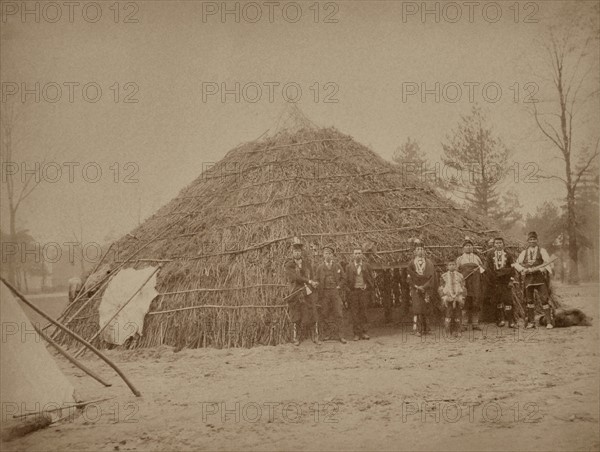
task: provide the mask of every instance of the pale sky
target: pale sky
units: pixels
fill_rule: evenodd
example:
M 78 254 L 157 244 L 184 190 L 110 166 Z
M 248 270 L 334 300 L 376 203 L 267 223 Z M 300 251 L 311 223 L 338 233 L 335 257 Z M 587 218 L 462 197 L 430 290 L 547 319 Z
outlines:
M 108 234 L 122 236 L 168 201 L 201 173 L 204 164 L 220 160 L 234 145 L 255 139 L 275 124 L 285 102 L 281 87 L 290 83 L 301 88 L 300 109 L 319 126 L 335 126 L 390 160 L 395 149 L 410 136 L 418 141 L 431 160 L 441 161 L 441 143 L 471 107 L 468 85 L 474 86 L 474 100 L 487 111 L 496 132 L 513 151 L 510 167 L 519 166 L 522 179 L 530 162 L 548 173 L 563 174 L 555 149 L 541 136 L 527 110 L 525 85 L 539 88 L 535 99 L 551 99 L 554 94 L 541 77 L 549 74 L 542 61 L 543 52 L 536 42 L 547 27 L 568 15 L 575 2 L 498 2 L 502 16 L 491 24 L 498 9 L 479 1 L 470 23 L 468 7 L 458 1 L 463 16 L 455 23 L 448 22 L 456 12 L 440 3 L 440 17 L 402 14 L 422 2 L 361 1 L 321 3 L 301 2 L 302 16 L 292 24 L 297 8 L 274 6 L 272 24 L 266 3 L 240 4 L 240 22 L 231 14 L 222 19 L 219 13 L 203 17 L 203 2 L 187 1 L 154 1 L 122 2 L 117 24 L 111 2 L 100 2 L 103 16 L 94 24 L 95 9 L 75 9 L 70 24 L 68 6 L 62 6 L 60 19 L 50 24 L 58 11 L 40 9 L 40 22 L 36 24 L 34 13 L 21 17 L 20 2 L 2 2 L 0 73 L 3 101 L 11 99 L 19 118 L 13 133 L 14 161 L 42 169 L 42 183 L 19 211 L 18 226 L 28 228 L 38 240 L 73 240 L 73 231 L 79 233 L 79 211 L 83 222 L 84 241 L 100 241 Z M 559 200 L 564 194 L 559 184 L 544 181 L 534 184 L 507 181 L 519 194 L 524 213 L 532 212 L 545 200 Z M 575 147 L 594 145 L 598 137 L 599 110 L 597 101 L 586 104 L 576 122 Z M 242 88 L 239 104 L 231 94 L 223 102 L 219 94 L 203 98 L 203 83 L 234 90 L 237 82 Z M 439 103 L 431 93 L 422 101 L 419 94 L 403 97 L 409 87 L 433 89 L 440 83 Z M 597 89 L 598 50 L 587 59 L 595 64 L 585 88 Z M 22 83 L 31 89 L 39 82 L 39 103 L 31 93 L 21 102 Z M 103 90 L 95 103 L 84 101 L 82 87 L 87 84 L 88 99 L 96 96 L 95 86 Z M 255 23 L 248 22 L 256 15 L 256 4 L 262 9 L 262 17 Z M 490 102 L 497 85 L 503 90 L 497 102 Z M 222 2 L 204 2 L 204 8 L 219 8 Z M 457 84 L 463 88 L 461 96 L 452 102 Z M 122 23 L 129 12 L 138 23 Z M 274 86 L 274 102 L 269 101 L 268 85 Z M 257 86 L 262 87 L 262 95 L 252 103 Z M 69 102 L 69 82 L 73 88 L 73 102 Z M 4 195 L 2 226 L 6 227 Z M 92 184 L 97 167 L 103 171 Z M 486 99 L 481 89 L 490 83 Z M 126 95 L 138 103 L 123 103 Z M 68 165 L 75 169 L 70 183 Z M 136 183 L 125 183 L 127 174 Z M 324 23 L 327 16 L 338 23 Z M 86 165 L 88 182 L 81 170 Z M 57 178 L 55 167 L 63 168 Z

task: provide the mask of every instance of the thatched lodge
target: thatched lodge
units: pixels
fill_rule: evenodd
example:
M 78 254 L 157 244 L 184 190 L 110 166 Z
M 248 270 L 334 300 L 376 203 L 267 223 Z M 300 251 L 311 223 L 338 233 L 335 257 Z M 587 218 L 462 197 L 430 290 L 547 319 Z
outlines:
M 97 307 L 105 279 L 124 268 L 141 268 L 160 265 L 156 288 L 159 294 L 152 302 L 145 317 L 143 335 L 127 343 L 127 347 L 151 347 L 163 344 L 182 347 L 248 347 L 258 344 L 277 344 L 289 341 L 289 319 L 284 299 L 289 290 L 283 275 L 283 263 L 290 255 L 292 238 L 297 235 L 307 245 L 304 249 L 317 251 L 324 243 L 335 242 L 339 258 L 349 258 L 353 246 L 369 244 L 368 258 L 376 268 L 402 266 L 412 254 L 409 239 L 418 237 L 425 243 L 431 257 L 439 264 L 448 258 L 458 256 L 465 235 L 471 236 L 480 247 L 498 232 L 487 220 L 456 206 L 416 178 L 406 178 L 399 166 L 385 160 L 372 150 L 333 128 L 317 128 L 307 122 L 298 128 L 284 128 L 278 133 L 245 143 L 229 151 L 223 159 L 209 168 L 144 223 L 116 242 L 88 281 L 94 281 L 99 289 L 91 300 L 78 299 L 62 316 L 73 330 L 86 338 L 92 338 L 99 329 Z

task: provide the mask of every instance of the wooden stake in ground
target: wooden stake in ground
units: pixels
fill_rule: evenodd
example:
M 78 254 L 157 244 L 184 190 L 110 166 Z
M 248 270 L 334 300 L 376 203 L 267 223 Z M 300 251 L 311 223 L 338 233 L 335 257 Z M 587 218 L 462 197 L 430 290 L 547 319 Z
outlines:
M 37 313 L 61 329 L 91 350 L 99 357 L 115 370 L 119 376 L 120 376 L 130 389 L 138 398 L 142 395 L 132 384 L 118 367 L 100 351 L 80 336 L 69 329 L 59 322 L 55 320 L 28 300 L 14 287 L 4 277 L 0 276 L 0 280 L 24 303 Z

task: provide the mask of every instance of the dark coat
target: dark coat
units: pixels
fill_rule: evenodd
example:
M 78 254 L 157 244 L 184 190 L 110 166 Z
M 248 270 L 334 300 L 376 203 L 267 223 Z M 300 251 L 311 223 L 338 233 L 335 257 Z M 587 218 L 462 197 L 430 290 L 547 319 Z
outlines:
M 345 275 L 344 271 L 339 263 L 334 261 L 332 264 L 332 269 L 336 285 L 342 288 L 344 287 Z M 327 271 L 326 263 L 322 262 L 317 267 L 315 275 L 315 279 L 318 283 L 318 289 L 325 289 L 325 278 Z
M 290 293 L 293 292 L 307 284 L 312 277 L 312 271 L 310 264 L 307 260 L 303 258 L 302 261 L 302 268 L 298 267 L 294 259 L 290 259 L 285 262 L 284 267 L 286 278 L 290 285 Z
M 416 270 L 414 259 L 411 259 L 407 267 L 408 278 L 407 278 L 411 289 L 417 286 L 423 286 L 423 287 L 427 293 L 432 293 L 436 286 L 436 280 L 435 267 L 433 263 L 430 259 L 425 258 L 425 267 L 422 275 L 419 275 Z
M 514 272 L 512 266 L 514 261 L 511 255 L 505 251 L 506 259 L 503 267 L 499 269 L 496 269 L 494 259 L 495 261 L 495 250 L 488 252 L 486 259 L 486 264 L 488 275 L 490 282 L 493 286 L 500 285 L 509 285 L 510 279 Z
M 350 262 L 346 267 L 345 282 L 346 288 L 350 290 L 354 289 L 355 281 L 356 283 L 357 270 L 354 262 Z M 375 287 L 373 274 L 371 268 L 369 264 L 363 261 L 361 274 L 363 275 L 363 278 L 366 285 L 366 290 L 371 290 Z
M 431 297 L 435 292 L 435 288 L 437 287 L 436 274 L 434 263 L 429 259 L 425 258 L 425 265 L 422 276 L 418 273 L 413 259 L 412 258 L 407 267 L 408 278 L 412 303 L 413 314 L 428 314 L 431 308 Z M 423 286 L 423 291 L 418 290 L 417 286 Z

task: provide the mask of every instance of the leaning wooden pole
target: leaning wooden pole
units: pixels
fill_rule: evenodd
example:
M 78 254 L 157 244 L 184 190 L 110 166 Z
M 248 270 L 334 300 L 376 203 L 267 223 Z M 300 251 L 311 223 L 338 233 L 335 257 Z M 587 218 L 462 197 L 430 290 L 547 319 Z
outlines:
M 116 365 L 112 361 L 96 348 L 76 333 L 72 331 L 59 322 L 53 319 L 47 314 L 25 298 L 14 286 L 7 281 L 4 277 L 0 276 L 0 280 L 24 303 L 34 311 L 49 321 L 81 343 L 83 344 L 91 350 L 100 358 L 116 371 L 116 373 L 120 376 L 137 398 L 141 396 L 141 394 L 133 385 Z
M 94 372 L 86 366 L 77 360 L 65 350 L 57 343 L 49 337 L 39 328 L 34 324 L 34 328 L 40 336 L 56 349 L 58 352 L 74 365 L 102 384 L 107 387 L 111 387 L 111 384 L 106 382 L 99 376 Z
M 129 303 L 145 286 L 150 280 L 162 267 L 160 264 L 149 276 L 142 284 L 129 298 L 111 317 L 94 335 L 89 341 L 90 343 L 100 335 L 116 317 Z M 74 356 L 77 357 L 86 349 L 83 347 L 76 352 Z
M 114 245 L 113 242 L 104 254 L 101 259 L 94 268 L 88 275 L 86 279 L 82 285 L 82 289 L 86 287 L 88 281 L 92 274 L 94 274 L 105 259 Z M 85 291 L 80 291 L 75 298 L 63 311 L 56 320 L 60 321 L 65 318 L 68 312 L 75 304 L 81 297 L 80 296 L 84 295 Z
M 60 320 L 65 318 L 68 311 L 70 307 L 74 306 L 79 299 L 93 290 L 97 289 L 92 296 L 88 298 L 70 318 L 63 322 L 68 325 L 71 321 L 75 319 L 78 314 L 94 299 L 94 297 L 100 293 L 100 290 L 106 286 L 110 280 L 109 277 L 110 273 L 106 273 L 103 278 L 98 281 L 95 285 L 91 287 L 86 291 L 79 294 L 76 298 L 61 314 L 58 319 Z M 142 250 L 140 249 L 134 253 L 126 260 L 116 267 L 112 273 L 116 272 L 134 257 Z M 54 330 L 51 336 L 53 338 L 55 337 L 58 330 Z M 47 325 L 46 327 L 51 325 Z
M 164 232 L 164 234 L 147 242 L 137 250 L 132 253 L 127 259 L 119 264 L 111 273 L 114 274 L 130 261 L 144 249 L 151 244 L 166 237 L 171 228 L 177 224 L 181 219 L 171 224 Z M 108 275 L 108 273 L 92 287 L 84 292 L 80 292 L 74 301 L 64 310 L 59 317 L 66 317 L 66 313 L 70 308 L 70 306 L 74 306 L 77 301 L 92 290 L 102 285 L 102 287 L 106 284 Z M 91 296 L 65 323 L 66 325 L 70 323 L 84 308 L 89 303 L 94 296 Z M 51 336 L 54 338 L 56 330 Z M 99 292 L 99 289 L 94 295 Z M 49 326 L 48 324 L 44 329 Z
M 102 279 L 103 284 L 92 296 L 88 298 L 72 316 L 63 323 L 67 326 L 87 305 L 93 300 L 96 295 L 100 293 L 100 289 L 110 280 L 105 278 L 106 279 Z M 55 337 L 59 330 L 55 329 L 52 333 L 51 337 Z M 74 307 L 74 303 L 76 303 L 76 299 L 69 305 Z M 63 320 L 66 315 L 66 310 L 62 312 L 64 313 Z M 52 325 L 53 324 L 48 324 L 44 329 Z M 58 318 L 61 320 L 61 317 Z

